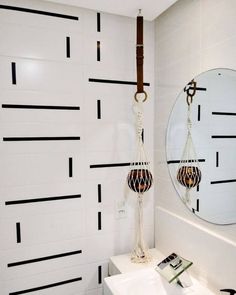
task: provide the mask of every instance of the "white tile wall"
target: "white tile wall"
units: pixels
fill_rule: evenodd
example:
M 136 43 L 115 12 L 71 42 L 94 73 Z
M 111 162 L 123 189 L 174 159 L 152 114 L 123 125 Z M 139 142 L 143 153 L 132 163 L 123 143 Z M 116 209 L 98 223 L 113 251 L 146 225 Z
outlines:
M 155 131 L 155 170 L 157 177 L 157 183 L 155 187 L 156 203 L 159 208 L 156 213 L 157 225 L 155 234 L 156 246 L 162 251 L 167 254 L 172 251 L 179 251 L 183 255 L 193 260 L 195 269 L 199 276 L 203 276 L 218 294 L 220 288 L 231 288 L 236 289 L 235 280 L 236 275 L 235 260 L 236 246 L 236 225 L 218 226 L 199 219 L 186 209 L 175 191 L 167 169 L 165 150 L 165 139 L 168 120 L 172 107 L 178 95 L 186 84 L 194 77 L 204 71 L 216 67 L 225 67 L 236 69 L 236 61 L 235 57 L 236 45 L 235 40 L 236 34 L 235 30 L 236 20 L 236 2 L 232 0 L 227 1 L 201 0 L 180 0 L 156 19 L 156 95 L 154 133 Z
M 68 106 L 79 106 L 80 110 L 73 111 L 63 110 L 0 109 L 0 232 L 1 236 L 0 251 L 0 295 L 8 295 L 18 291 L 40 287 L 75 278 L 82 277 L 82 281 L 75 282 L 45 289 L 31 293 L 66 295 L 102 295 L 102 284 L 98 282 L 98 266 L 102 266 L 102 277 L 107 276 L 107 263 L 110 256 L 130 251 L 134 244 L 136 197 L 131 193 L 127 193 L 126 179 L 129 167 L 118 167 L 91 169 L 89 165 L 98 164 L 127 163 L 132 161 L 135 147 L 134 128 L 134 119 L 132 108 L 135 86 L 88 82 L 89 78 L 135 81 L 135 50 L 136 36 L 134 19 L 101 13 L 101 32 L 97 32 L 97 12 L 68 6 L 57 5 L 42 1 L 18 0 L 3 0 L 0 5 L 8 5 L 78 16 L 79 21 L 9 10 L 0 9 L 0 104 L 12 104 Z M 151 160 L 153 159 L 154 77 L 154 23 L 145 22 L 144 38 L 145 42 L 145 81 L 152 85 L 146 88 L 150 99 L 145 105 L 145 141 Z M 154 226 L 153 189 L 146 196 L 144 212 L 145 236 L 151 248 L 154 244 Z M 81 136 L 79 141 L 56 141 L 4 142 L 2 137 L 37 137 Z M 12 205 L 5 205 L 5 201 L 11 201 L 73 195 L 81 194 L 82 198 Z M 76 251 L 82 250 L 81 254 L 74 255 L 8 267 L 9 263 L 24 261 Z M 118 219 L 116 214 L 117 202 L 126 200 L 127 214 L 126 218 Z M 11 63 L 16 62 L 16 85 L 12 85 Z M 21 244 L 16 241 L 16 223 L 20 223 L 21 235 Z M 70 48 L 71 58 L 66 57 L 66 36 L 70 37 Z M 97 41 L 101 41 L 101 61 L 97 62 Z M 73 157 L 73 177 L 69 177 L 69 157 Z M 101 119 L 97 120 L 97 100 L 101 100 Z M 101 203 L 98 202 L 98 184 L 101 184 Z M 101 230 L 98 230 L 98 212 L 101 212 Z

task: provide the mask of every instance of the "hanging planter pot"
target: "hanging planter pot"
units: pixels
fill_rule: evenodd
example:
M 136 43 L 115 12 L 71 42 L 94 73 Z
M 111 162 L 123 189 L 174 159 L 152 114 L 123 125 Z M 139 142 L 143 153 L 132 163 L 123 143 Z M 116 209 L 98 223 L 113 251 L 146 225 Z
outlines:
M 152 185 L 153 179 L 151 172 L 147 169 L 143 169 L 139 168 L 141 169 L 132 169 L 129 173 L 127 178 L 127 182 L 130 189 L 137 193 L 142 194 L 150 189 Z
M 183 166 L 178 169 L 177 178 L 178 182 L 185 187 L 189 189 L 198 186 L 201 180 L 201 173 L 200 169 L 196 166 Z

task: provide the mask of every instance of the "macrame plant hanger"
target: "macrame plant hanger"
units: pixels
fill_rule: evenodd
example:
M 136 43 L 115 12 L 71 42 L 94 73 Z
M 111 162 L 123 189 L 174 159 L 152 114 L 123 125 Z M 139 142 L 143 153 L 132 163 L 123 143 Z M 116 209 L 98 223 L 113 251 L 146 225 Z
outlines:
M 190 204 L 191 198 L 190 193 L 191 189 L 199 185 L 201 178 L 201 171 L 199 165 L 198 157 L 197 157 L 192 137 L 192 133 L 191 108 L 193 102 L 193 98 L 196 92 L 196 83 L 193 79 L 192 81 L 188 83 L 184 90 L 187 94 L 186 100 L 188 109 L 187 112 L 187 136 L 183 152 L 178 169 L 177 175 L 177 179 L 180 184 L 186 188 L 185 194 L 182 198 L 184 203 Z
M 133 107 L 135 115 L 136 123 L 136 139 L 137 149 L 134 161 L 131 164 L 130 171 L 127 178 L 128 187 L 137 194 L 137 205 L 138 207 L 137 218 L 136 241 L 134 249 L 131 256 L 131 261 L 137 263 L 144 263 L 150 261 L 151 257 L 149 253 L 148 248 L 144 240 L 143 231 L 143 199 L 144 193 L 148 191 L 152 187 L 153 178 L 149 168 L 149 163 L 145 149 L 143 139 L 143 102 L 145 102 L 147 98 L 147 94 L 144 90 L 143 83 L 143 61 L 144 57 L 143 50 L 143 18 L 141 15 L 141 10 L 139 10 L 139 14 L 137 17 L 137 36 L 136 55 L 137 77 L 137 90 L 134 96 L 134 103 Z

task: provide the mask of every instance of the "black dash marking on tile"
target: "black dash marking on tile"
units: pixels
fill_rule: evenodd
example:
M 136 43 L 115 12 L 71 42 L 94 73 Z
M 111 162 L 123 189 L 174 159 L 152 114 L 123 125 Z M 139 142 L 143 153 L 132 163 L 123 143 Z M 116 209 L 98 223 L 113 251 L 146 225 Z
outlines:
M 79 278 L 75 278 L 68 280 L 62 281 L 50 284 L 41 286 L 28 289 L 18 291 L 10 292 L 9 295 L 19 295 L 33 292 L 42 290 L 59 286 L 75 282 L 83 280 L 82 279 L 82 277 L 77 277 Z
M 212 115 L 216 115 L 229 116 L 236 116 L 236 113 L 230 112 L 212 112 Z
M 123 167 L 133 165 L 145 165 L 143 164 L 147 165 L 150 163 L 148 162 L 141 163 L 135 162 L 137 163 L 118 163 L 102 164 L 96 164 L 90 165 L 90 168 L 106 168 L 119 167 Z
M 101 119 L 101 100 L 97 100 L 97 119 Z
M 98 266 L 98 284 L 102 284 L 102 266 L 100 266 L 102 265 Z
M 195 89 L 198 91 L 207 91 L 207 88 L 203 87 L 196 87 Z M 190 87 L 187 89 L 194 90 L 194 88 L 192 87 Z
M 42 15 L 61 18 L 67 19 L 74 20 L 78 21 L 80 19 L 76 16 L 68 15 L 51 12 L 38 10 L 21 7 L 12 6 L 6 5 L 0 5 L 0 9 L 4 9 L 9 10 L 22 12 L 29 13 L 37 14 Z
M 102 223 L 101 216 L 101 212 L 98 212 L 98 230 L 101 230 L 102 228 Z
M 168 163 L 166 164 L 174 164 L 179 163 L 182 161 L 180 160 L 170 160 L 166 162 Z M 204 162 L 207 160 L 203 159 L 198 159 L 197 161 L 200 162 Z M 191 160 L 193 159 L 187 161 L 190 162 L 188 163 L 194 162 L 197 160 Z M 185 163 L 184 161 L 183 163 Z
M 35 109 L 52 110 L 80 110 L 80 107 L 78 106 L 61 106 L 43 105 L 30 105 L 12 104 L 2 104 L 2 108 L 13 109 Z
M 26 199 L 11 201 L 6 201 L 5 203 L 6 207 L 8 205 L 17 205 L 21 204 L 36 203 L 40 202 L 57 201 L 61 200 L 74 199 L 81 198 L 81 195 L 79 194 L 77 195 L 72 195 L 62 196 L 48 197 L 40 198 L 30 199 Z
M 67 137 L 68 136 L 64 137 L 3 137 L 3 141 L 9 142 L 22 141 L 59 141 L 76 140 L 80 140 L 80 137 L 76 136 L 71 136 Z
M 101 61 L 101 46 L 100 41 L 97 41 L 97 61 Z
M 97 32 L 101 32 L 101 17 L 100 13 L 97 13 Z
M 218 138 L 227 139 L 232 139 L 236 138 L 236 135 L 213 135 L 210 137 L 214 138 L 218 139 L 216 138 L 220 139 Z
M 195 210 L 196 209 L 192 208 L 192 211 L 195 215 Z
M 73 159 L 71 156 L 69 159 L 69 176 L 70 178 L 73 177 Z
M 202 120 L 201 119 L 201 105 L 198 105 L 198 121 Z
M 17 222 L 16 225 L 16 239 L 17 243 L 21 243 L 21 231 L 20 222 Z
M 130 81 L 116 80 L 100 79 L 93 78 L 89 78 L 89 82 L 103 83 L 114 84 L 132 85 L 137 85 L 137 82 Z M 142 85 L 146 86 L 150 86 L 150 83 L 145 83 Z
M 228 183 L 236 182 L 236 179 L 230 179 L 228 180 L 222 180 L 212 181 L 209 183 L 213 184 L 217 184 Z
M 200 187 L 198 183 L 196 191 L 199 192 Z
M 219 152 L 216 152 L 216 167 L 219 167 Z
M 98 184 L 98 203 L 101 203 L 102 201 L 101 187 L 101 184 Z
M 66 57 L 68 58 L 72 57 L 70 55 L 70 38 L 68 35 L 66 38 Z
M 199 199 L 197 199 L 196 202 L 196 211 L 199 212 Z
M 37 258 L 21 261 L 19 261 L 7 264 L 8 267 L 13 267 L 27 264 L 40 262 L 48 260 L 60 258 L 74 255 L 81 254 L 82 252 L 82 250 L 79 250 L 75 251 L 69 252 L 58 254 L 53 255 Z
M 14 62 L 11 63 L 12 78 L 12 84 L 15 85 L 16 85 L 16 63 Z
M 144 129 L 142 129 L 142 134 L 141 135 L 143 144 L 144 142 Z

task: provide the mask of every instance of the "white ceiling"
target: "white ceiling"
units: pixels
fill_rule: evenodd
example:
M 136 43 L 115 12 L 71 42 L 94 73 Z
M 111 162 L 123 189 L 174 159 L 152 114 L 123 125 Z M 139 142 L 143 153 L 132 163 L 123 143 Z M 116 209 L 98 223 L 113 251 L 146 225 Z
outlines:
M 105 12 L 120 15 L 132 17 L 136 17 L 138 13 L 138 9 L 142 9 L 142 14 L 144 17 L 144 19 L 152 21 L 154 19 L 164 11 L 170 6 L 178 0 L 48 0 L 49 2 L 53 2 L 62 4 L 76 6 L 96 10 L 101 12 Z

